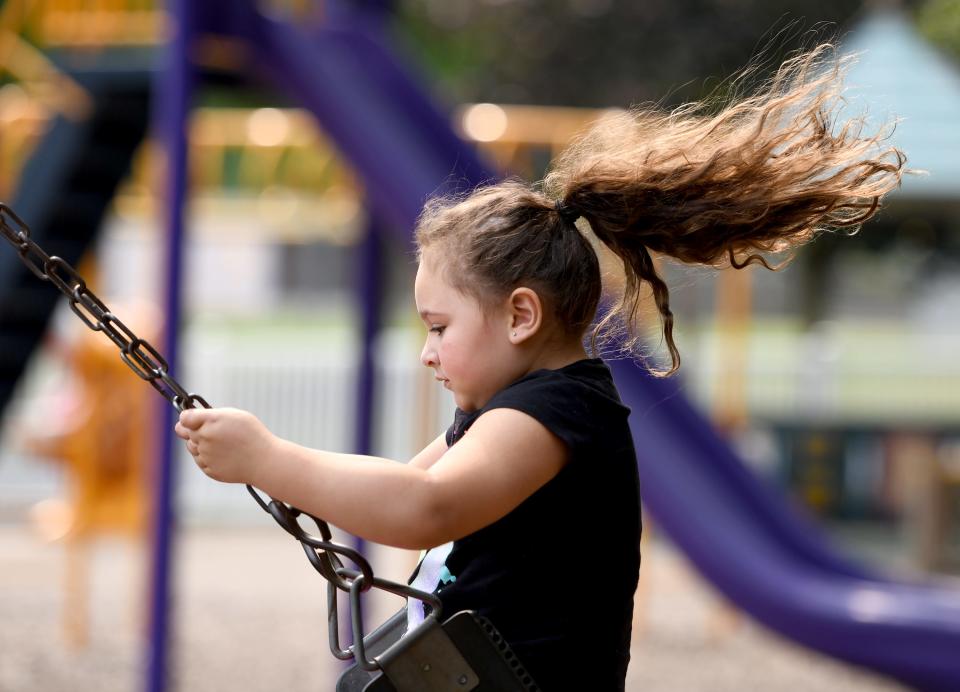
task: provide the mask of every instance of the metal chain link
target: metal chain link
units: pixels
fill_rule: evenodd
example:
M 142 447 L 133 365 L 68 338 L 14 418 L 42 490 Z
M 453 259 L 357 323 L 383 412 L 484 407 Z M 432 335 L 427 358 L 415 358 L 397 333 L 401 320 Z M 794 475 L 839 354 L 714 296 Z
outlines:
M 378 589 L 404 597 L 420 600 L 430 605 L 432 612 L 428 622 L 439 618 L 441 606 L 437 596 L 397 582 L 375 577 L 368 561 L 355 549 L 333 542 L 329 525 L 323 520 L 273 498 L 266 499 L 251 485 L 246 488 L 260 507 L 274 518 L 281 527 L 301 544 L 310 563 L 328 583 L 328 629 L 330 648 L 334 656 L 343 660 L 354 658 L 366 670 L 375 670 L 380 667 L 366 656 L 360 594 L 372 589 Z M 35 276 L 54 285 L 69 301 L 69 307 L 90 330 L 104 333 L 120 350 L 120 357 L 141 379 L 145 380 L 180 412 L 197 407 L 212 408 L 199 394 L 190 393 L 169 374 L 169 365 L 153 345 L 138 336 L 112 313 L 103 301 L 92 292 L 74 268 L 61 258 L 49 255 L 30 238 L 29 228 L 7 205 L 0 203 L 0 233 L 16 249 L 21 260 Z M 339 644 L 338 591 L 347 592 L 353 642 L 346 650 Z M 311 518 L 319 532 L 319 536 L 310 533 L 298 523 L 301 516 Z M 344 566 L 341 557 L 356 565 L 355 569 Z

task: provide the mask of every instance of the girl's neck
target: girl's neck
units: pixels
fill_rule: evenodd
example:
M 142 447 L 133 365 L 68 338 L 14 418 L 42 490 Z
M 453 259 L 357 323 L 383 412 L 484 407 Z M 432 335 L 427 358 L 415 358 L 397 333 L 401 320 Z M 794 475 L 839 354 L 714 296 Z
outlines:
M 588 357 L 581 340 L 568 338 L 561 339 L 549 339 L 536 346 L 531 358 L 529 372 L 542 369 L 556 370 Z

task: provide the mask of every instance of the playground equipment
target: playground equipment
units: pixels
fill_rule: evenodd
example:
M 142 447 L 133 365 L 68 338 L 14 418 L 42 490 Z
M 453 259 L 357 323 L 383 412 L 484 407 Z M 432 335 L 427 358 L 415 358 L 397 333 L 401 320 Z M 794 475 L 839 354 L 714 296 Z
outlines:
M 632 363 L 614 363 L 615 376 L 626 403 L 631 406 L 645 501 L 657 522 L 720 590 L 759 621 L 805 645 L 926 689 L 956 689 L 960 681 L 960 592 L 943 584 L 907 582 L 874 574 L 831 551 L 817 531 L 748 471 L 681 395 L 681 383 L 654 380 Z M 312 111 L 363 182 L 380 232 L 396 232 L 405 239 L 424 199 L 432 192 L 468 187 L 493 177 L 471 148 L 456 138 L 444 117 L 428 102 L 391 49 L 374 12 L 341 8 L 322 25 L 306 27 L 258 12 L 251 3 L 209 2 L 201 4 L 172 3 L 171 16 L 178 29 L 169 46 L 167 76 L 161 82 L 162 121 L 170 155 L 168 224 L 172 262 L 169 286 L 176 287 L 186 158 L 182 131 L 191 85 L 190 40 L 202 32 L 242 39 L 265 76 Z M 154 349 L 119 327 L 115 335 L 128 357 L 149 378 L 165 363 Z M 362 586 L 372 583 L 363 570 L 338 576 L 335 559 L 354 555 L 329 546 L 322 535 L 307 540 L 307 547 L 327 552 L 334 575 Z M 38 290 L 8 300 L 19 314 L 41 314 Z M 74 307 L 87 324 L 104 306 L 78 296 Z M 165 525 L 169 504 L 169 478 L 158 484 L 159 525 Z M 50 264 L 71 297 L 80 282 L 61 263 Z M 192 395 L 157 376 L 150 383 L 185 402 Z M 179 295 L 171 288 L 167 306 L 168 319 L 176 324 Z M 59 224 L 42 224 L 52 229 L 69 226 L 72 217 L 64 212 Z M 22 343 L 15 353 L 29 354 L 36 342 Z M 275 508 L 291 530 L 296 519 Z M 20 250 L 21 238 L 16 230 L 8 238 Z M 45 269 L 33 254 L 33 273 Z M 46 218 L 44 204 L 37 204 L 35 215 Z M 163 350 L 173 362 L 176 354 L 172 346 Z M 158 559 L 158 575 L 167 569 L 164 559 Z M 155 629 L 154 642 L 162 640 L 163 627 Z M 0 280 L 8 275 L 0 256 Z M 58 158 L 50 151 L 47 168 Z M 32 189 L 45 190 L 39 178 Z

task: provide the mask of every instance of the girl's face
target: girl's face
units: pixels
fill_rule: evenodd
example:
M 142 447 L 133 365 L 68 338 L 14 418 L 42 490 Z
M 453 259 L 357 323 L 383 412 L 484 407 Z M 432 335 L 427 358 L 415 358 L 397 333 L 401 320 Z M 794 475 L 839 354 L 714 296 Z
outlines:
M 428 330 L 421 358 L 423 364 L 434 369 L 436 378 L 452 391 L 457 406 L 464 411 L 472 411 L 482 407 L 496 392 L 522 375 L 523 369 L 514 345 L 510 341 L 510 316 L 506 308 L 484 311 L 475 299 L 465 295 L 448 284 L 436 262 L 432 261 L 430 250 L 423 252 L 415 283 L 415 299 L 420 316 Z

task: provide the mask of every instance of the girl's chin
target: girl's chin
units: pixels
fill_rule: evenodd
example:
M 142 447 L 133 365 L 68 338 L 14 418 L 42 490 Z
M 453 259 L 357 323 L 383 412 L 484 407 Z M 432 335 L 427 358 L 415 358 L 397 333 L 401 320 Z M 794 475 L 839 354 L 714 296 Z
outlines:
M 482 408 L 483 404 L 477 402 L 476 398 L 469 398 L 454 394 L 454 402 L 458 409 L 459 409 L 465 413 L 470 413 Z
M 454 394 L 454 402 L 458 409 L 466 413 L 472 412 L 477 408 L 473 402 L 459 395 Z

